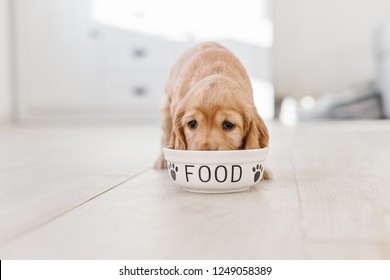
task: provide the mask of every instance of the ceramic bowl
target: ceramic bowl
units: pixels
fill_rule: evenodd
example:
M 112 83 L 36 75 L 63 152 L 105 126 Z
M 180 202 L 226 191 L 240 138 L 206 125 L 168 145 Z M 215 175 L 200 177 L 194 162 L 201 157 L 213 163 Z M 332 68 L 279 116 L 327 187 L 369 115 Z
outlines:
M 261 181 L 264 171 L 264 162 L 267 156 L 268 148 L 245 150 L 211 151 L 176 150 L 167 148 L 163 148 L 163 152 L 168 165 L 168 173 L 173 184 L 182 187 L 185 191 L 204 193 L 223 193 L 238 192 L 247 190 Z

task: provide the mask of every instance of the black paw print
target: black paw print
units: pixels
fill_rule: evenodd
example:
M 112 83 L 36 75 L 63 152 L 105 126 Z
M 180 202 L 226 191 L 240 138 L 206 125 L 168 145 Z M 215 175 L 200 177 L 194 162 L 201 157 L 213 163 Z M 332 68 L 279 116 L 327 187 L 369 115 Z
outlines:
M 170 174 L 173 180 L 175 181 L 176 179 L 176 172 L 178 172 L 178 168 L 177 166 L 175 167 L 174 163 L 169 163 Z
M 257 166 L 252 168 L 253 172 L 255 173 L 254 176 L 254 182 L 257 182 L 259 179 L 264 169 L 262 165 L 261 164 L 257 164 Z

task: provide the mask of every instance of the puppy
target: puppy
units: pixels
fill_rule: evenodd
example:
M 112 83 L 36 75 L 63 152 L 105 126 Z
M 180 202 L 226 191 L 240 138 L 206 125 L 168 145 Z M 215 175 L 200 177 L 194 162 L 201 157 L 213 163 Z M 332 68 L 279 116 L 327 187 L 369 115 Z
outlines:
M 269 138 L 267 127 L 257 112 L 253 99 L 253 92 L 249 78 L 243 66 L 233 53 L 217 43 L 209 42 L 195 46 L 183 53 L 173 67 L 166 85 L 161 107 L 163 136 L 162 137 L 162 146 L 183 150 L 228 150 L 253 149 L 267 147 Z M 161 153 L 155 164 L 155 168 L 166 168 L 167 163 Z M 266 168 L 264 178 L 269 178 L 273 175 Z

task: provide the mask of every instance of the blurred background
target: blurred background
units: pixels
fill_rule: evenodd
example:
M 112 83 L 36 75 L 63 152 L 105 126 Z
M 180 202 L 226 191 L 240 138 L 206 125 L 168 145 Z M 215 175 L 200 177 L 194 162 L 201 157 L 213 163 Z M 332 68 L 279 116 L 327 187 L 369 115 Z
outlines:
M 286 124 L 293 124 L 299 121 L 329 119 L 378 119 L 390 116 L 390 0 L 380 0 L 183 0 L 0 0 L 0 121 L 15 120 L 19 121 L 94 120 L 159 122 L 159 103 L 170 68 L 183 51 L 199 42 L 212 40 L 220 43 L 231 49 L 242 61 L 252 80 L 256 104 L 260 113 L 266 120 L 279 119 Z

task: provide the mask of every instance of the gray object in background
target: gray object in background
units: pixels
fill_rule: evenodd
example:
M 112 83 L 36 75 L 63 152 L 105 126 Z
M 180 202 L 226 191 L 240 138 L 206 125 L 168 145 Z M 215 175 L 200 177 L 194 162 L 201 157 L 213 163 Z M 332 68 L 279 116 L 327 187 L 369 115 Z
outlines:
M 298 118 L 302 120 L 325 119 L 379 119 L 383 117 L 382 103 L 381 96 L 374 85 L 370 84 L 361 85 L 353 87 L 338 92 L 326 94 L 317 99 L 314 106 L 309 109 L 299 106 L 297 110 Z
M 378 70 L 377 77 L 378 89 L 382 95 L 383 105 L 383 113 L 386 118 L 390 118 L 390 22 L 385 23 L 378 30 L 375 44 L 376 52 L 377 66 Z
M 314 106 L 310 108 L 305 108 L 301 106 L 297 106 L 297 112 L 298 118 L 302 120 L 323 119 L 369 119 L 390 118 L 390 21 L 383 24 L 377 29 L 374 40 L 375 56 L 377 71 L 374 85 L 370 83 L 364 85 L 354 86 L 338 92 L 328 93 L 317 99 Z

